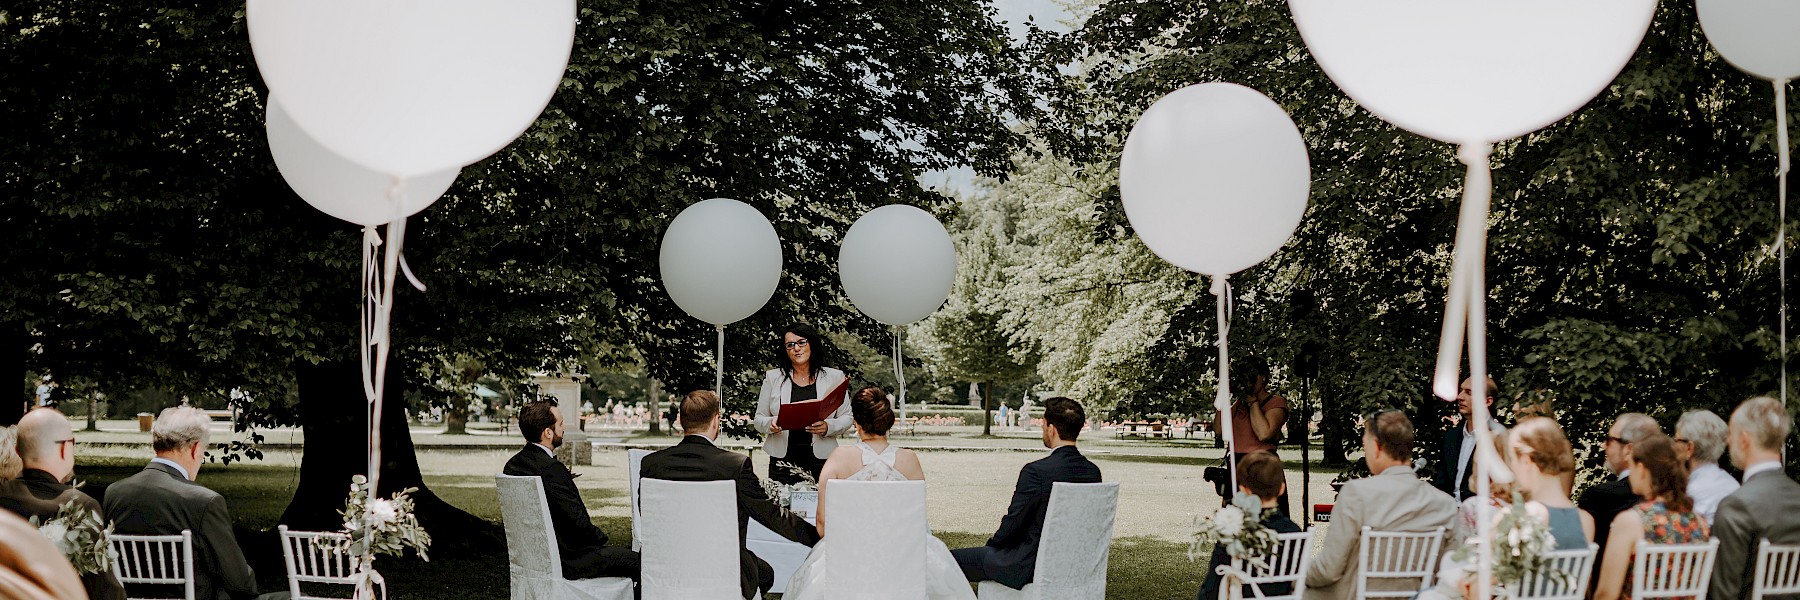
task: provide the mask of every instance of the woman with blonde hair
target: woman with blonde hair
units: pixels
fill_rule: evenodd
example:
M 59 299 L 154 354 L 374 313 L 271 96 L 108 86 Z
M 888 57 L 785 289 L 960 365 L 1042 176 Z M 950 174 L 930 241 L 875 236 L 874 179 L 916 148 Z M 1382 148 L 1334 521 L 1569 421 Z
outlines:
M 16 428 L 8 426 L 0 427 L 0 482 L 10 481 L 20 476 L 23 470 L 22 458 L 17 452 Z
M 1554 420 L 1542 417 L 1532 417 L 1520 421 L 1510 433 L 1504 445 L 1503 455 L 1509 457 L 1517 487 L 1529 501 L 1528 509 L 1546 518 L 1559 550 L 1585 548 L 1594 538 L 1596 525 L 1592 516 L 1576 507 L 1570 496 L 1567 481 L 1571 481 L 1574 470 L 1574 457 L 1571 445 L 1564 432 Z

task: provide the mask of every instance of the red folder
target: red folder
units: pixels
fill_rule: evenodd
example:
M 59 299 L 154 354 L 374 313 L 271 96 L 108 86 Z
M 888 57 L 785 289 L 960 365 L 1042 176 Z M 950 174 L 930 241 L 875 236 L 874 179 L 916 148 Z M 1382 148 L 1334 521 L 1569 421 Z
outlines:
M 780 405 L 776 423 L 783 430 L 802 430 L 816 422 L 823 421 L 841 407 L 846 399 L 849 381 L 847 378 L 823 398 Z

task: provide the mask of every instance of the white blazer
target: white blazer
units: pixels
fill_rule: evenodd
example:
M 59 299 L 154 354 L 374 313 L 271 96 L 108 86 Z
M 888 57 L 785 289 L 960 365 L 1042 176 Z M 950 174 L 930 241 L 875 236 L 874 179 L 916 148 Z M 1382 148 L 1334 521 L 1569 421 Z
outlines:
M 784 458 L 788 449 L 788 429 L 770 435 L 770 426 L 777 418 L 781 405 L 788 402 L 791 396 L 792 386 L 782 369 L 771 369 L 766 373 L 759 397 L 754 422 L 755 428 L 765 436 L 765 452 L 775 458 Z M 827 436 L 813 435 L 812 448 L 816 458 L 826 459 L 837 446 L 836 438 L 850 429 L 853 421 L 849 397 L 826 421 L 827 427 Z M 848 378 L 843 372 L 833 368 L 820 368 L 814 384 L 821 398 Z

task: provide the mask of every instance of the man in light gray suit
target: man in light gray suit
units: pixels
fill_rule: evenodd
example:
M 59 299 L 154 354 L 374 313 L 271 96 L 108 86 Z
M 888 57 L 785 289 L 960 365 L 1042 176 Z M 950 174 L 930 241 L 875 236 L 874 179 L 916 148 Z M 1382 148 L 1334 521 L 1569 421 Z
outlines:
M 1338 495 L 1330 530 L 1306 573 L 1304 600 L 1350 600 L 1355 594 L 1360 533 L 1364 525 L 1379 531 L 1402 532 L 1420 532 L 1448 526 L 1458 506 L 1450 496 L 1421 480 L 1410 466 L 1414 436 L 1413 426 L 1405 414 L 1388 408 L 1366 418 L 1362 444 L 1372 476 L 1347 482 Z
M 1781 448 L 1790 430 L 1792 419 L 1779 400 L 1764 396 L 1745 401 L 1733 414 L 1729 424 L 1728 446 L 1731 459 L 1744 473 L 1741 487 L 1720 503 L 1711 532 L 1720 543 L 1708 597 L 1712 600 L 1733 600 L 1749 597 L 1758 547 L 1763 539 L 1786 545 L 1800 544 L 1800 485 L 1787 477 L 1782 469 Z

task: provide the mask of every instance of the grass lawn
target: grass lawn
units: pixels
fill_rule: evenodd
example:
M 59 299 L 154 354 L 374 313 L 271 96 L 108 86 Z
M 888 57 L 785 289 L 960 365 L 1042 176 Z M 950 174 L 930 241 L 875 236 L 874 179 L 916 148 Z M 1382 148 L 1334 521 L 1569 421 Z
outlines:
M 1194 514 L 1210 512 L 1220 500 L 1200 478 L 1201 461 L 1197 457 L 1094 454 L 1090 454 L 1109 480 L 1123 482 L 1109 567 L 1108 598 L 1192 599 L 1200 584 L 1203 565 L 1187 560 L 1185 539 Z M 1033 452 L 929 451 L 920 452 L 928 476 L 929 518 L 933 531 L 952 548 L 980 545 L 996 527 L 1008 501 L 1020 466 L 1042 455 Z M 262 461 L 204 466 L 198 481 L 226 496 L 244 548 L 265 591 L 286 589 L 285 573 L 274 529 L 298 481 L 299 452 L 271 449 Z M 429 563 L 413 559 L 384 559 L 379 565 L 393 599 L 504 598 L 508 595 L 506 548 L 496 545 L 434 552 Z M 498 523 L 501 516 L 492 478 L 512 451 L 454 449 L 420 451 L 421 468 L 430 489 L 445 500 L 481 518 Z M 623 451 L 598 451 L 593 465 L 576 467 L 583 476 L 577 479 L 593 520 L 618 544 L 629 544 L 630 527 Z M 109 446 L 81 448 L 76 477 L 94 489 L 139 471 L 149 456 L 147 449 Z M 1313 470 L 1314 502 L 1330 501 L 1327 483 L 1336 473 Z M 1300 473 L 1291 468 L 1289 476 L 1297 509 Z M 766 457 L 756 456 L 758 470 L 766 469 Z

